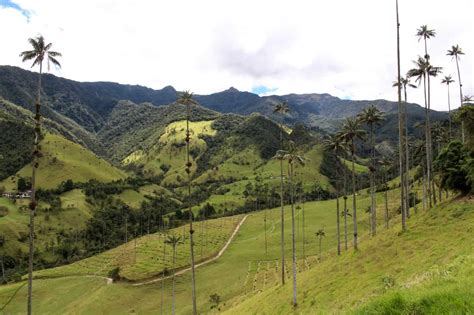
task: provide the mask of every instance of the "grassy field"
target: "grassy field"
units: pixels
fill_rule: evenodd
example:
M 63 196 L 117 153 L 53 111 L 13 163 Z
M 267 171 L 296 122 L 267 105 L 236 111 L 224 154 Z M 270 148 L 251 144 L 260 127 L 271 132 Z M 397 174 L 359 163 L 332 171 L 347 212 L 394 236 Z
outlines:
M 472 231 L 474 224 L 474 204 L 472 200 L 446 201 L 434 209 L 414 215 L 408 221 L 409 231 L 402 233 L 397 213 L 398 189 L 388 192 L 392 226 L 387 230 L 383 227 L 383 216 L 380 207 L 378 218 L 379 227 L 377 237 L 371 238 L 368 234 L 368 215 L 364 210 L 371 202 L 366 192 L 358 196 L 360 248 L 355 254 L 350 248 L 340 257 L 335 256 L 335 200 L 312 202 L 304 204 L 305 260 L 303 254 L 303 204 L 296 211 L 296 230 L 298 265 L 298 313 L 306 314 L 321 313 L 364 313 L 381 309 L 386 310 L 395 305 L 404 305 L 408 308 L 419 305 L 424 298 L 434 304 L 438 296 L 446 297 L 441 301 L 458 301 L 461 308 L 451 308 L 462 313 L 462 307 L 470 307 L 465 298 L 472 294 Z M 251 214 L 224 255 L 215 262 L 197 269 L 197 298 L 200 313 L 216 313 L 209 300 L 211 294 L 218 293 L 222 301 L 218 311 L 233 314 L 292 314 L 290 264 L 291 251 L 289 207 L 286 207 L 285 234 L 287 285 L 279 286 L 281 267 L 279 258 L 280 248 L 279 208 Z M 111 265 L 99 260 L 100 255 L 89 259 L 96 262 L 84 264 L 83 272 L 78 264 L 47 270 L 54 277 L 69 275 L 55 279 L 40 279 L 35 282 L 34 304 L 38 313 L 59 314 L 103 314 L 158 313 L 161 307 L 161 282 L 136 287 L 122 281 L 108 286 L 101 277 L 79 276 L 89 274 L 104 275 Z M 146 244 L 161 243 L 159 236 L 149 236 L 150 239 L 138 241 L 136 256 L 133 242 L 103 254 L 102 257 L 113 251 L 121 257 L 125 272 L 132 278 L 137 269 L 124 267 L 134 265 L 133 261 L 142 261 L 140 251 L 146 253 Z M 176 278 L 177 314 L 187 314 L 191 312 L 190 274 L 186 273 Z M 5 310 L 9 313 L 21 313 L 25 306 L 26 288 L 21 288 Z M 164 314 L 171 311 L 171 280 L 164 282 Z M 4 303 L 20 284 L 0 287 L 0 303 Z M 322 262 L 318 260 L 318 240 L 314 234 L 322 226 L 327 234 L 322 243 Z M 61 287 L 61 296 L 50 293 L 53 287 Z M 352 218 L 349 218 L 348 234 L 350 242 L 352 233 Z M 377 203 L 383 205 L 383 194 L 377 194 Z M 101 274 L 96 271 L 106 265 Z M 153 255 L 159 255 L 160 250 L 153 251 Z M 199 257 L 199 244 L 195 250 Z M 433 310 L 443 310 L 434 306 Z
M 53 250 L 47 249 L 47 246 L 56 245 L 58 241 L 57 235 L 64 232 L 71 233 L 79 233 L 85 226 L 85 221 L 91 217 L 91 209 L 89 204 L 85 200 L 85 196 L 80 190 L 76 189 L 61 195 L 62 210 L 56 211 L 46 211 L 49 205 L 40 202 L 38 210 L 35 217 L 35 227 L 36 233 L 35 244 L 42 258 L 48 261 L 54 261 L 57 254 L 53 254 Z M 5 238 L 4 252 L 8 255 L 18 255 L 18 252 L 27 253 L 28 247 L 28 235 L 29 211 L 27 207 L 29 200 L 23 199 L 19 199 L 15 202 L 5 198 L 0 198 L 0 205 L 8 208 L 8 214 L 0 218 L 0 229 L 1 233 Z
M 62 182 L 71 178 L 74 182 L 86 182 L 92 179 L 104 182 L 125 178 L 126 174 L 122 171 L 112 166 L 111 164 L 95 155 L 90 151 L 58 135 L 47 133 L 41 144 L 43 156 L 40 160 L 38 171 L 37 186 L 44 189 L 55 188 Z M 31 165 L 25 165 L 16 175 L 8 177 L 0 183 L 0 186 L 5 186 L 7 191 L 11 191 L 16 190 L 18 176 L 25 177 L 31 177 Z
M 76 262 L 72 264 L 51 269 L 47 269 L 35 272 L 34 277 L 39 278 L 59 277 L 71 275 L 88 275 L 107 276 L 108 272 L 116 267 L 120 267 L 120 276 L 133 281 L 149 278 L 160 274 L 165 269 L 169 271 L 172 267 L 171 246 L 163 244 L 168 234 L 173 234 L 181 236 L 183 241 L 177 248 L 176 268 L 179 269 L 189 264 L 189 235 L 187 225 L 170 230 L 166 233 L 159 233 L 147 235 L 136 239 L 118 247 L 95 256 Z M 195 257 L 197 261 L 203 260 L 216 254 L 223 246 L 235 227 L 239 217 L 227 217 L 195 223 L 194 228 Z
M 185 166 L 186 161 L 184 137 L 185 139 L 186 121 L 175 121 L 168 125 L 163 133 L 159 137 L 158 144 L 149 150 L 149 152 L 137 151 L 132 153 L 122 161 L 125 166 L 131 162 L 144 165 L 144 171 L 157 174 L 163 174 L 162 164 L 170 168 L 166 172 L 163 184 L 178 183 L 186 179 Z M 199 136 L 204 135 L 213 136 L 217 132 L 211 127 L 212 121 L 189 122 L 191 137 L 190 146 L 191 152 L 197 152 L 197 155 L 206 150 L 206 143 Z M 197 167 L 192 157 L 193 166 L 191 167 L 193 175 Z

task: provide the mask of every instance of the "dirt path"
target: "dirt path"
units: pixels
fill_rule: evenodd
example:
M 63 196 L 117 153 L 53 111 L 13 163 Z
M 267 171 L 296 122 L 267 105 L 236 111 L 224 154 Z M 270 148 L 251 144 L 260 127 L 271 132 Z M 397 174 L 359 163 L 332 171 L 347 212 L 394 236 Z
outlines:
M 216 260 L 221 257 L 228 247 L 238 232 L 241 226 L 245 221 L 249 215 L 247 214 L 248 215 L 244 216 L 237 226 L 235 228 L 232 234 L 223 247 L 218 253 L 217 255 L 199 263 L 195 265 L 195 268 L 197 268 L 208 264 Z M 136 283 L 135 283 L 131 286 L 139 286 L 151 284 L 162 281 L 162 280 L 171 279 L 173 275 L 169 275 L 171 276 L 161 277 L 161 276 L 157 278 Z M 175 276 L 177 276 L 185 273 L 190 271 L 192 267 L 188 267 L 188 268 L 183 269 L 175 273 Z

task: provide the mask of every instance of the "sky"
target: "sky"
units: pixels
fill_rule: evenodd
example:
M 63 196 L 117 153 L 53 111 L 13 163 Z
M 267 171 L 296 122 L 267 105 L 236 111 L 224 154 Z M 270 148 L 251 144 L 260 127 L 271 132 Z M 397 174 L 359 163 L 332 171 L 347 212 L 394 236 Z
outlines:
M 51 68 L 50 73 L 76 81 L 110 81 L 159 89 L 171 84 L 178 90 L 189 90 L 198 94 L 209 94 L 233 87 L 243 91 L 250 91 L 261 95 L 299 93 L 327 93 L 345 99 L 363 100 L 384 99 L 396 101 L 398 95 L 392 85 L 397 76 L 395 0 L 304 0 L 283 1 L 249 0 L 151 1 L 86 0 L 78 1 L 52 0 L 0 0 L 0 65 L 12 65 L 30 69 L 31 63 L 21 63 L 19 52 L 30 49 L 27 39 L 42 34 L 48 42 L 53 42 L 53 49 L 62 53 L 62 69 Z M 428 48 L 433 65 L 443 67 L 443 75 L 432 80 L 432 109 L 447 110 L 447 88 L 440 84 L 442 76 L 451 74 L 456 82 L 451 85 L 451 105 L 453 109 L 460 105 L 456 63 L 445 52 L 457 43 L 465 53 L 459 62 L 464 95 L 474 95 L 474 0 L 398 0 L 400 6 L 402 75 L 410 69 L 418 55 L 424 55 L 424 45 L 415 35 L 418 27 L 425 24 L 436 31 L 436 36 L 428 41 Z M 408 101 L 423 104 L 423 92 L 421 88 L 408 90 Z

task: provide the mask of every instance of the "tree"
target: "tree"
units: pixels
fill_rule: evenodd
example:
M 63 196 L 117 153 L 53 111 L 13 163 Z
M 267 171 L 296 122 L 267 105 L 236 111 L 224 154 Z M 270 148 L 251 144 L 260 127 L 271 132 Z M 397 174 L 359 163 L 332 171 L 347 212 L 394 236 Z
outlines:
M 456 64 L 458 75 L 458 79 L 460 95 L 460 105 L 462 108 L 463 104 L 463 98 L 462 87 L 460 71 L 459 66 L 459 60 L 461 55 L 465 55 L 461 48 L 457 45 L 453 45 L 451 49 L 447 51 L 447 55 L 450 56 L 456 60 Z M 462 141 L 464 144 L 465 138 L 464 123 L 461 121 L 462 127 L 461 125 Z
M 457 191 L 466 194 L 471 190 L 471 186 L 469 185 L 465 166 L 468 162 L 469 158 L 468 150 L 458 141 L 452 141 L 441 153 L 434 162 L 435 169 L 440 175 L 440 183 L 441 187 Z
M 41 135 L 41 117 L 40 113 L 41 105 L 41 93 L 43 61 L 47 61 L 48 66 L 48 70 L 51 63 L 57 67 L 62 67 L 56 58 L 61 57 L 61 53 L 51 50 L 52 46 L 52 43 L 45 44 L 44 36 L 40 35 L 35 38 L 29 38 L 27 42 L 32 46 L 32 50 L 23 51 L 20 55 L 23 62 L 33 60 L 32 68 L 37 65 L 39 68 L 38 84 L 35 107 L 35 135 L 32 166 L 32 190 L 30 206 L 29 241 L 29 253 L 28 276 L 28 291 L 27 314 L 30 315 L 32 312 L 32 273 L 33 267 L 34 239 L 34 217 L 37 204 L 36 195 L 36 172 L 39 165 L 40 152 L 40 148 L 39 144 Z
M 292 260 L 293 282 L 293 306 L 297 307 L 297 293 L 296 270 L 296 240 L 295 217 L 295 209 L 294 205 L 295 191 L 293 180 L 294 178 L 294 169 L 295 165 L 299 165 L 304 166 L 305 162 L 303 157 L 299 155 L 297 148 L 294 142 L 290 140 L 288 151 L 279 150 L 276 155 L 280 155 L 282 160 L 288 160 L 288 167 L 290 195 L 292 226 Z
M 180 236 L 172 235 L 168 235 L 167 239 L 165 240 L 165 244 L 167 244 L 171 246 L 173 250 L 172 263 L 172 314 L 174 315 L 175 313 L 175 272 L 176 252 L 176 248 L 181 242 L 181 238 Z
M 430 65 L 429 61 L 421 57 L 419 57 L 417 61 L 414 61 L 416 68 L 409 70 L 408 75 L 410 77 L 416 77 L 415 81 L 421 85 L 422 80 L 423 82 L 425 105 L 425 126 L 426 148 L 426 159 L 427 181 L 427 191 L 429 206 L 430 208 L 432 205 L 432 195 L 431 178 L 432 168 L 431 164 L 432 160 L 432 145 L 431 134 L 430 111 L 430 99 L 429 76 L 437 76 L 441 71 L 441 67 L 434 67 Z
M 406 192 L 403 183 L 405 183 L 404 178 L 405 178 L 404 169 L 404 157 L 403 152 L 404 148 L 403 143 L 404 136 L 403 135 L 404 117 L 402 108 L 401 89 L 401 77 L 400 54 L 400 27 L 398 5 L 398 0 L 396 0 L 396 7 L 397 47 L 397 85 L 398 107 L 399 147 L 399 159 L 401 183 L 402 183 L 400 191 L 400 198 L 402 217 L 402 229 L 405 230 L 406 228 L 406 217 L 405 207 L 406 209 L 405 194 Z
M 355 167 L 355 160 L 356 148 L 355 143 L 356 139 L 363 140 L 366 133 L 365 130 L 361 129 L 360 126 L 361 123 L 359 119 L 355 118 L 346 118 L 342 128 L 341 134 L 340 136 L 347 141 L 350 145 L 351 158 L 352 166 L 352 187 L 353 197 L 352 204 L 353 208 L 354 240 L 354 249 L 357 251 L 358 247 L 357 239 L 358 241 L 357 222 L 356 197 L 356 190 Z
M 180 96 L 177 102 L 186 106 L 186 136 L 185 140 L 186 144 L 186 164 L 187 182 L 188 198 L 191 199 L 191 168 L 192 164 L 190 158 L 190 133 L 189 124 L 191 113 L 191 106 L 197 104 L 193 99 L 193 93 L 186 91 L 180 94 Z M 194 232 L 193 227 L 193 216 L 189 215 L 189 223 L 190 245 L 191 266 L 192 274 L 192 293 L 193 315 L 197 315 L 196 293 L 195 274 L 194 247 L 193 236 Z M 192 214 L 192 207 L 189 199 L 188 205 L 189 203 L 188 209 L 189 213 Z
M 422 38 L 424 40 L 425 54 L 425 59 L 428 60 L 430 59 L 427 48 L 427 39 L 429 39 L 436 36 L 436 31 L 433 29 L 428 29 L 427 25 L 422 25 L 418 30 L 417 28 L 417 32 L 416 36 L 420 37 L 419 38 L 419 42 Z
M 281 270 L 282 284 L 285 284 L 285 264 L 284 243 L 284 195 L 283 172 L 283 160 L 281 155 L 280 157 L 280 193 L 281 215 Z M 281 102 L 274 105 L 273 113 L 282 115 L 282 116 L 290 112 L 288 104 L 285 102 Z M 283 150 L 283 116 L 280 123 L 280 150 Z M 280 156 L 277 153 L 276 157 Z
M 452 138 L 452 120 L 451 115 L 450 96 L 450 89 L 449 87 L 451 83 L 455 82 L 452 78 L 452 76 L 451 75 L 447 75 L 449 76 L 445 76 L 441 81 L 441 84 L 445 84 L 447 85 L 448 95 L 448 105 L 449 123 L 449 137 Z
M 404 102 L 405 103 L 401 104 L 402 108 L 402 113 L 404 125 L 404 131 L 403 144 L 405 152 L 404 157 L 405 170 L 404 183 L 403 181 L 405 191 L 404 196 L 405 194 L 405 207 L 408 218 L 410 213 L 409 210 L 410 180 L 409 170 L 410 168 L 409 158 L 408 137 L 408 120 L 407 87 L 416 88 L 417 85 L 411 84 L 409 76 L 404 77 L 400 77 L 400 84 L 403 89 L 404 97 Z M 392 86 L 398 87 L 398 81 L 395 81 Z
M 319 259 L 321 262 L 322 258 L 322 238 L 325 237 L 325 232 L 323 228 L 320 228 L 315 234 L 317 235 L 315 236 L 319 238 Z
M 370 134 L 371 157 L 370 176 L 371 206 L 370 210 L 371 218 L 371 232 L 372 236 L 376 236 L 376 211 L 375 188 L 375 175 L 376 171 L 375 150 L 375 138 L 374 127 L 381 124 L 384 119 L 385 121 L 384 112 L 380 111 L 376 106 L 372 105 L 363 110 L 358 116 L 360 121 L 363 122 L 369 126 Z
M 338 153 L 345 150 L 345 146 L 342 139 L 336 134 L 334 134 L 329 136 L 323 140 L 323 148 L 327 151 L 331 152 L 334 156 L 337 162 L 338 158 Z M 336 208 L 337 240 L 337 254 L 339 255 L 341 254 L 340 227 L 340 210 L 339 203 L 340 187 L 336 181 L 335 187 L 337 192 L 336 197 Z M 336 168 L 336 178 L 340 179 L 339 178 L 338 166 Z M 345 227 L 347 231 L 347 220 L 345 220 Z M 344 185 L 345 187 L 345 182 Z

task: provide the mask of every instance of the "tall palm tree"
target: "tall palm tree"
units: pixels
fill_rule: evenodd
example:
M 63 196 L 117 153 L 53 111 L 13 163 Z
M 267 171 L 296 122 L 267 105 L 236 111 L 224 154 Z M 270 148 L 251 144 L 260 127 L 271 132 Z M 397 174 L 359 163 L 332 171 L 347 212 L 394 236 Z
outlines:
M 422 25 L 417 31 L 416 35 L 420 41 L 422 38 L 424 41 L 425 58 L 427 65 L 426 71 L 427 89 L 427 102 L 426 117 L 427 123 L 426 136 L 428 137 L 427 144 L 430 147 L 427 147 L 428 165 L 427 163 L 428 173 L 428 183 L 429 187 L 432 191 L 432 195 L 428 191 L 430 204 L 432 199 L 434 204 L 436 204 L 435 183 L 431 180 L 432 168 L 432 161 L 433 157 L 432 150 L 432 137 L 431 133 L 430 112 L 431 97 L 430 88 L 430 76 L 435 76 L 442 71 L 440 67 L 434 67 L 430 65 L 430 56 L 428 52 L 427 44 L 427 40 L 431 38 L 436 36 L 436 31 L 433 29 L 428 29 L 427 25 Z
M 193 99 L 193 92 L 185 91 L 178 98 L 177 102 L 186 106 L 186 136 L 185 140 L 186 144 L 186 169 L 187 177 L 188 199 L 191 195 L 191 168 L 192 164 L 190 158 L 190 134 L 189 123 L 191 115 L 191 106 L 197 104 Z M 190 239 L 190 253 L 191 259 L 192 281 L 192 294 L 193 314 L 197 315 L 196 293 L 195 274 L 194 247 L 193 236 L 194 232 L 193 227 L 193 221 L 192 208 L 190 200 L 188 200 L 189 229 Z
M 289 141 L 288 151 L 279 150 L 277 154 L 282 156 L 282 160 L 288 160 L 288 175 L 289 181 L 291 210 L 292 226 L 292 261 L 293 283 L 293 306 L 297 307 L 297 293 L 296 270 L 296 240 L 295 217 L 295 209 L 294 205 L 295 201 L 295 189 L 293 181 L 295 173 L 294 169 L 295 165 L 299 165 L 304 166 L 305 162 L 304 157 L 300 156 L 296 145 L 293 141 Z
M 284 241 L 284 194 L 283 171 L 283 160 L 281 155 L 280 162 L 280 194 L 281 216 L 281 274 L 282 284 L 285 284 L 285 264 Z M 288 106 L 287 102 L 281 102 L 274 105 L 273 113 L 278 114 L 284 116 L 285 115 L 290 112 L 289 106 Z M 283 150 L 283 117 L 280 121 L 280 150 Z
M 325 237 L 325 232 L 323 228 L 321 228 L 315 233 L 317 238 L 319 238 L 319 260 L 321 263 L 322 257 L 322 238 Z
M 405 78 L 400 76 L 400 84 L 403 89 L 404 97 L 404 104 L 402 104 L 402 113 L 404 124 L 404 132 L 403 145 L 405 150 L 404 155 L 405 160 L 404 162 L 405 166 L 405 170 L 404 183 L 403 181 L 405 192 L 405 207 L 407 216 L 408 218 L 410 214 L 409 210 L 410 180 L 409 172 L 410 166 L 409 160 L 408 137 L 408 113 L 407 106 L 408 108 L 407 99 L 407 87 L 416 88 L 416 86 L 410 82 L 410 78 L 408 75 Z M 394 81 L 392 87 L 398 87 L 398 81 Z
M 400 24 L 399 19 L 398 0 L 396 0 L 396 6 L 397 40 L 397 85 L 398 107 L 398 116 L 399 138 L 399 160 L 401 183 L 400 196 L 402 219 L 402 229 L 405 230 L 406 228 L 406 214 L 405 210 L 406 206 L 405 197 L 405 185 L 403 185 L 405 176 L 404 175 L 404 161 L 403 148 L 404 150 L 403 141 L 404 137 L 403 135 L 404 117 L 402 108 L 401 89 L 401 77 L 400 54 Z
M 173 250 L 172 263 L 172 314 L 174 315 L 175 313 L 175 272 L 176 252 L 176 248 L 181 242 L 181 238 L 180 236 L 172 235 L 168 235 L 167 239 L 165 240 L 165 244 L 167 244 L 171 246 Z
M 343 150 L 345 150 L 345 147 L 341 138 L 336 134 L 334 134 L 329 136 L 323 140 L 323 146 L 325 150 L 331 152 L 334 156 L 337 162 L 338 158 L 338 153 Z M 340 255 L 341 253 L 340 226 L 340 210 L 339 201 L 340 189 L 340 185 L 336 182 L 336 213 L 337 235 L 337 254 Z M 340 184 L 339 176 L 338 167 L 336 167 L 336 176 Z M 347 224 L 347 219 L 346 222 Z
M 345 139 L 350 144 L 350 148 L 352 165 L 352 184 L 353 198 L 352 203 L 353 207 L 354 241 L 354 249 L 357 250 L 358 246 L 357 240 L 358 240 L 357 224 L 356 201 L 356 190 L 355 167 L 355 158 L 356 150 L 355 141 L 358 139 L 363 140 L 366 133 L 365 130 L 360 128 L 361 123 L 359 119 L 355 118 L 346 118 L 344 123 L 342 129 L 341 137 Z
M 441 72 L 441 68 L 430 65 L 429 61 L 423 58 L 424 57 L 419 57 L 417 61 L 413 61 L 416 67 L 408 71 L 408 77 L 415 77 L 415 82 L 419 82 L 419 86 L 423 82 L 425 104 L 425 126 L 426 148 L 426 156 L 427 182 L 428 186 L 427 191 L 429 206 L 430 208 L 432 205 L 432 194 L 431 179 L 432 169 L 431 165 L 432 155 L 431 127 L 430 118 L 430 98 L 429 83 L 428 78 L 431 76 L 437 76 Z
M 436 36 L 436 31 L 433 29 L 428 29 L 427 25 L 423 25 L 418 29 L 417 30 L 417 34 L 415 35 L 419 37 L 419 41 L 423 39 L 424 40 L 425 54 L 425 59 L 429 61 L 430 57 L 428 53 L 427 44 L 427 39 L 429 39 Z
M 460 106 L 463 106 L 463 97 L 462 88 L 461 77 L 459 67 L 459 60 L 461 55 L 465 55 L 461 48 L 457 45 L 453 45 L 451 49 L 447 51 L 447 55 L 450 56 L 456 60 L 456 63 L 458 75 L 458 79 L 460 94 Z M 462 142 L 464 143 L 465 139 L 464 123 L 465 122 L 461 121 Z
M 370 133 L 371 159 L 370 175 L 371 207 L 371 232 L 372 236 L 376 236 L 376 211 L 375 188 L 375 175 L 376 171 L 375 156 L 375 144 L 374 127 L 381 124 L 384 119 L 385 121 L 384 112 L 380 111 L 376 106 L 372 105 L 363 110 L 358 116 L 360 121 L 363 122 L 369 126 Z
M 61 53 L 51 50 L 53 44 L 51 43 L 46 44 L 44 37 L 40 35 L 35 38 L 29 38 L 28 41 L 33 49 L 20 53 L 23 62 L 33 60 L 32 68 L 37 65 L 39 66 L 38 84 L 35 107 L 35 135 L 32 166 L 32 190 L 30 206 L 29 239 L 29 252 L 28 275 L 28 294 L 27 311 L 28 315 L 32 314 L 32 276 L 33 264 L 34 242 L 34 222 L 35 210 L 37 205 L 36 194 L 36 172 L 39 165 L 40 149 L 39 145 L 41 132 L 41 117 L 40 113 L 41 105 L 41 93 L 42 83 L 43 61 L 46 61 L 49 69 L 51 63 L 57 67 L 61 67 L 61 65 L 56 58 L 62 56 Z
M 447 75 L 441 80 L 441 84 L 445 84 L 447 85 L 448 95 L 448 105 L 449 123 L 449 137 L 452 138 L 452 121 L 450 105 L 450 89 L 449 87 L 451 83 L 455 82 L 452 78 L 452 76 L 451 75 Z

